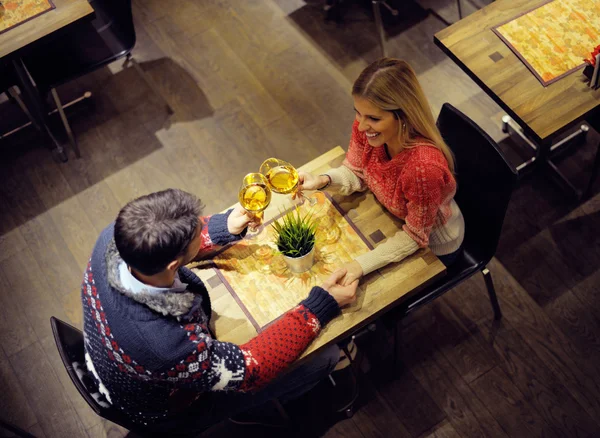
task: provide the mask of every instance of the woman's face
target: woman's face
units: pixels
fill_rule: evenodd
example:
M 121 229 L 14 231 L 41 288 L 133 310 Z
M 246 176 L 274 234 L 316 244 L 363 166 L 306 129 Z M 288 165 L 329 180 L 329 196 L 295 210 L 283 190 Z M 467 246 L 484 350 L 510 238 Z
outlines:
M 399 141 L 399 130 L 400 122 L 392 112 L 380 109 L 369 101 L 363 98 L 357 96 L 353 96 L 356 115 L 356 119 L 359 123 L 358 127 L 359 131 L 366 133 L 367 139 L 370 146 L 375 147 L 380 147 L 387 143 L 389 145 L 396 145 Z

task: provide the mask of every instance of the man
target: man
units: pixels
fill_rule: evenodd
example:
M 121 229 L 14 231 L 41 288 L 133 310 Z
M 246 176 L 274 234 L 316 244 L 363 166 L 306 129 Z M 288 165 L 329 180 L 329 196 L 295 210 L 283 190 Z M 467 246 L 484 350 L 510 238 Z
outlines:
M 198 430 L 235 413 L 260 405 L 275 397 L 285 402 L 313 387 L 333 370 L 339 358 L 338 346 L 327 348 L 312 361 L 295 369 L 273 382 L 305 349 L 327 323 L 339 313 L 340 307 L 355 300 L 357 281 L 347 286 L 340 285 L 345 271 L 337 271 L 320 287 L 313 287 L 307 298 L 246 344 L 240 345 L 218 341 L 208 327 L 211 314 L 210 298 L 201 280 L 185 266 L 199 254 L 215 245 L 222 245 L 239 240 L 256 219 L 250 216 L 239 206 L 223 214 L 202 218 L 200 202 L 195 196 L 177 189 L 171 189 L 138 198 L 123 207 L 116 220 L 101 233 L 88 264 L 82 285 L 86 362 L 108 402 L 137 424 L 151 427 L 153 431 Z

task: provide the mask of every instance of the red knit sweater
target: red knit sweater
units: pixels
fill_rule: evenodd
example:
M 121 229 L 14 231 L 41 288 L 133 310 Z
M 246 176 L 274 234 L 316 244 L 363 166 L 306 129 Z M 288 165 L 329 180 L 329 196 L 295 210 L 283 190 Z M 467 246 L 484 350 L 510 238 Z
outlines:
M 402 229 L 422 247 L 428 246 L 432 227 L 444 225 L 452 215 L 451 202 L 456 192 L 456 181 L 442 152 L 424 139 L 405 149 L 390 160 L 384 147 L 373 147 L 369 145 L 365 133 L 358 130 L 358 122 L 354 121 L 352 136 L 344 164 L 358 176 L 390 212 L 405 222 Z

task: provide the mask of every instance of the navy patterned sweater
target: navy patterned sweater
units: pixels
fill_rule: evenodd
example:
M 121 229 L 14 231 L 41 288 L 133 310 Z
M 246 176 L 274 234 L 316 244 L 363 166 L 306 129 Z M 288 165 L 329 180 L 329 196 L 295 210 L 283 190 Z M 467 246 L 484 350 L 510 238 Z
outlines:
M 274 379 L 302 353 L 326 323 L 339 313 L 339 307 L 331 295 L 319 287 L 314 287 L 306 299 L 243 346 L 216 340 L 208 327 L 210 316 L 210 298 L 202 281 L 191 271 L 184 267 L 179 270 L 180 281 L 188 285 L 185 291 L 160 294 L 131 293 L 119 281 L 118 267 L 122 262 L 114 242 L 114 223 L 101 232 L 84 275 L 82 291 L 86 361 L 110 403 L 135 422 L 146 425 L 171 418 L 207 391 L 250 391 L 258 389 Z M 240 239 L 227 231 L 228 212 L 203 219 L 201 252 L 214 245 L 221 245 Z

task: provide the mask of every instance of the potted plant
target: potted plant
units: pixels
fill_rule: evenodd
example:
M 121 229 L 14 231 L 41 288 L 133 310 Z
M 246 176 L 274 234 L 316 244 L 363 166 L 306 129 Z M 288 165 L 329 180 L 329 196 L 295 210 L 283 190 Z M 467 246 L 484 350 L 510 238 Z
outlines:
M 315 241 L 315 236 L 317 225 L 311 214 L 308 213 L 302 216 L 299 209 L 297 208 L 285 214 L 281 219 L 274 222 L 272 226 L 275 231 L 275 242 L 279 251 L 283 256 L 290 271 L 297 273 L 305 272 L 311 268 L 314 263 Z

